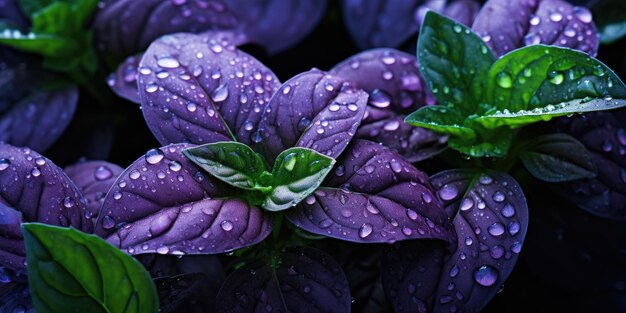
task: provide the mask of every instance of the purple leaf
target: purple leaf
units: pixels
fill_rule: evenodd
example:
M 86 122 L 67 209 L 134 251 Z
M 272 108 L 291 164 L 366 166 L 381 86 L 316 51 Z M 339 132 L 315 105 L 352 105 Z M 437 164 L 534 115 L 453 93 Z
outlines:
M 405 0 L 392 2 L 380 0 L 374 1 L 352 0 L 343 0 L 343 13 L 346 26 L 356 44 L 362 49 L 385 46 L 388 47 L 398 47 L 418 32 L 423 16 L 427 9 L 433 9 L 437 11 L 443 9 L 445 3 L 441 1 L 427 0 Z
M 442 14 L 448 17 L 469 27 L 472 25 L 478 13 L 481 8 L 481 4 L 473 0 L 459 0 L 451 2 L 447 5 Z
M 27 19 L 21 11 L 18 0 L 0 0 L 0 19 L 8 20 L 13 23 L 20 27 L 25 28 L 28 24 Z
M 113 92 L 119 96 L 134 103 L 140 103 L 140 99 L 137 87 L 137 82 L 138 66 L 143 54 L 137 54 L 129 57 L 120 64 L 115 72 L 110 74 L 107 79 L 107 83 Z
M 438 190 L 438 195 L 443 201 L 447 211 L 454 219 L 457 241 L 446 248 L 442 245 L 437 248 L 436 243 L 404 243 L 398 245 L 387 254 L 384 267 L 383 280 L 387 294 L 390 298 L 397 312 L 431 311 L 440 312 L 456 311 L 465 312 L 479 312 L 498 291 L 513 269 L 524 240 L 528 223 L 528 211 L 525 196 L 516 181 L 506 174 L 497 172 L 479 174 L 466 170 L 448 170 L 432 177 L 432 183 Z
M 109 0 L 104 2 L 96 17 L 94 28 L 98 50 L 107 54 L 122 57 L 144 50 L 152 41 L 163 35 L 181 32 L 197 33 L 208 30 L 217 30 L 230 31 L 261 45 L 272 53 L 288 48 L 306 36 L 315 26 L 325 11 L 326 1 L 310 0 L 306 1 L 284 0 L 258 1 L 252 3 L 248 1 L 196 1 L 180 0 L 172 1 L 150 0 Z
M 86 217 L 86 210 L 83 197 L 78 189 L 62 171 L 49 160 L 28 148 L 18 148 L 5 144 L 0 144 L 0 209 L 0 233 L 2 234 L 0 242 L 0 263 L 15 271 L 25 271 L 25 253 L 22 233 L 20 227 L 21 222 L 36 222 L 67 227 L 71 226 L 86 232 L 91 232 L 93 228 L 91 221 Z
M 286 213 L 289 220 L 297 226 L 313 233 L 343 240 L 357 242 L 394 242 L 400 240 L 423 238 L 450 239 L 451 235 L 449 230 L 450 222 L 440 202 L 435 195 L 426 174 L 419 171 L 399 155 L 382 146 L 369 141 L 357 140 L 345 153 L 320 188 L 297 206 Z
M 555 45 L 584 51 L 595 57 L 599 44 L 599 38 L 589 10 L 584 7 L 573 6 L 565 1 L 559 0 L 521 1 L 498 0 L 489 0 L 483 7 L 476 18 L 472 27 L 473 31 L 480 35 L 497 57 L 501 56 L 512 50 L 525 46 L 540 43 L 550 45 Z
M 591 153 L 592 160 L 598 171 L 596 179 L 583 179 L 568 183 L 552 186 L 556 191 L 562 194 L 575 205 L 595 215 L 617 220 L 626 220 L 626 130 L 624 110 L 609 112 L 599 112 L 589 113 L 582 116 L 560 120 L 559 127 L 562 131 L 570 134 L 579 139 Z
M 130 254 L 152 253 L 181 255 L 186 254 L 215 254 L 255 244 L 265 238 L 271 232 L 271 217 L 259 208 L 250 206 L 242 200 L 226 198 L 232 195 L 233 191 L 229 186 L 206 175 L 182 154 L 182 150 L 191 146 L 183 144 L 177 144 L 147 151 L 145 156 L 140 158 L 123 172 L 110 190 L 105 199 L 98 218 L 95 232 L 117 247 L 124 249 Z
M 23 313 L 36 313 L 33 307 L 31 299 L 30 291 L 27 284 L 17 284 L 13 285 L 11 290 L 0 297 L 0 312 Z
M 351 304 L 350 292 L 347 280 L 340 266 L 326 253 L 312 248 L 299 246 L 288 248 L 276 256 L 271 265 L 260 262 L 251 263 L 237 270 L 228 276 L 218 295 L 217 312 L 258 312 L 265 311 L 288 312 L 350 312 Z
M 117 165 L 103 161 L 90 161 L 68 166 L 64 170 L 67 175 L 74 183 L 82 193 L 86 201 L 86 207 L 87 211 L 85 213 L 89 215 L 93 222 L 95 222 L 102 204 L 107 193 L 117 178 L 123 171 L 124 169 Z
M 259 124 L 259 130 L 255 141 L 259 142 L 259 150 L 269 160 L 274 160 L 279 153 L 291 147 L 303 147 L 311 149 L 336 159 L 346 147 L 354 135 L 364 115 L 367 99 L 367 93 L 354 87 L 345 79 L 314 69 L 298 75 L 283 84 L 271 99 Z
M 225 41 L 226 37 L 217 38 L 210 35 L 177 34 L 163 37 L 155 41 L 145 53 L 140 63 L 138 83 L 144 116 L 148 125 L 161 144 L 186 142 L 201 144 L 224 141 L 236 140 L 249 145 L 254 143 L 251 137 L 255 131 L 263 109 L 280 83 L 274 74 L 257 60 Z
M 417 61 L 414 56 L 405 53 L 394 49 L 372 49 L 353 56 L 335 66 L 330 72 L 335 75 L 354 82 L 358 88 L 362 88 L 370 94 L 366 115 L 357 132 L 357 138 L 365 139 L 381 143 L 404 156 L 411 162 L 416 162 L 433 156 L 446 148 L 446 138 L 438 135 L 426 129 L 414 127 L 404 123 L 405 115 L 427 105 L 435 104 L 435 99 L 426 86 L 419 72 Z

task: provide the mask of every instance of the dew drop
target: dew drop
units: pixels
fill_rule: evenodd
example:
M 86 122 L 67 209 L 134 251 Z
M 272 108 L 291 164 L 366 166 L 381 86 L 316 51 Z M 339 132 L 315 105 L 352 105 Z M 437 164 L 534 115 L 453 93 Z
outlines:
M 562 14 L 561 14 L 558 12 L 554 12 L 549 15 L 549 19 L 553 22 L 560 22 L 563 18 Z
M 393 120 L 388 122 L 383 125 L 383 129 L 386 131 L 394 131 L 398 129 L 400 125 L 400 122 L 397 120 Z
M 384 108 L 388 107 L 391 103 L 390 96 L 385 92 L 379 89 L 375 89 L 370 93 L 369 104 L 371 105 L 378 108 Z
M 106 167 L 102 166 L 98 166 L 100 167 L 97 167 L 94 173 L 95 179 L 99 181 L 105 180 L 111 178 L 113 175 L 112 171 Z M 0 163 L 1 165 L 1 161 Z
M 505 230 L 504 225 L 501 223 L 497 222 L 492 224 L 488 227 L 488 232 L 493 236 L 499 236 L 503 234 L 504 234 Z
M 415 211 L 411 209 L 407 209 L 406 212 L 407 217 L 412 220 L 416 220 L 418 217 L 418 213 Z
M 538 16 L 532 16 L 530 20 L 530 24 L 534 26 L 536 26 L 540 24 L 541 20 L 542 19 Z
M 468 236 L 465 239 L 465 243 L 468 247 L 469 246 L 473 244 L 473 240 L 472 237 Z
M 121 199 L 122 195 L 122 193 L 116 190 L 113 194 L 113 198 L 116 200 L 117 200 Z
M 474 201 L 470 198 L 464 198 L 461 202 L 460 206 L 460 210 L 462 211 L 466 211 L 472 208 L 474 204 Z
M 64 207 L 69 208 L 73 207 L 74 205 L 74 201 L 71 197 L 67 196 L 69 197 L 65 197 L 63 203 Z
M 548 73 L 548 76 L 549 82 L 555 85 L 560 85 L 564 80 L 564 75 L 559 72 L 555 71 L 552 71 Z
M 459 268 L 458 265 L 455 264 L 450 270 L 449 273 L 450 277 L 455 277 L 457 276 L 459 272 Z
M 473 275 L 475 280 L 479 285 L 487 287 L 492 286 L 496 282 L 498 278 L 498 274 L 497 270 L 493 267 L 489 265 L 483 265 L 474 271 Z
M 329 111 L 334 112 L 338 111 L 340 108 L 339 104 L 338 104 L 335 102 L 334 102 L 329 105 Z
M 174 58 L 170 56 L 166 56 L 157 60 L 157 65 L 158 65 L 163 68 L 176 68 L 180 66 L 179 62 Z
M 228 88 L 226 85 L 222 84 L 215 89 L 211 95 L 211 99 L 215 102 L 221 102 L 227 99 L 229 94 Z
M 7 158 L 4 158 L 0 159 L 0 171 L 4 171 L 5 170 L 9 167 L 11 163 L 10 160 L 6 159 Z
M 220 227 L 225 231 L 230 231 L 232 230 L 234 226 L 233 223 L 227 220 L 225 220 L 220 223 Z
M 115 221 L 111 216 L 107 215 L 103 217 L 102 223 L 102 227 L 105 229 L 110 229 L 114 227 L 115 225 Z
M 517 222 L 511 222 L 510 224 L 509 222 L 508 228 L 509 234 L 512 236 L 516 235 L 520 230 L 520 224 Z
M 168 168 L 172 171 L 177 172 L 181 170 L 182 169 L 182 165 L 178 162 L 174 160 L 168 164 Z
M 156 164 L 160 162 L 164 157 L 164 155 L 160 148 L 156 148 L 158 149 L 151 149 L 146 152 L 145 157 L 146 162 L 150 164 Z
M 442 200 L 448 201 L 453 199 L 457 197 L 458 195 L 458 189 L 453 185 L 444 185 L 438 192 L 438 193 Z
M 592 14 L 586 7 L 576 6 L 573 8 L 574 14 L 581 22 L 587 24 L 592 22 Z
M 361 238 L 365 238 L 369 236 L 373 231 L 373 228 L 371 224 L 365 223 L 359 228 L 358 233 L 359 237 Z
M 509 218 L 515 215 L 515 211 L 513 207 L 510 203 L 507 203 L 501 210 L 501 214 L 505 217 Z
M 525 45 L 535 45 L 541 43 L 541 37 L 537 34 L 533 33 L 529 33 L 524 37 L 524 41 Z
M 41 172 L 39 168 L 38 167 L 34 167 L 31 171 L 31 173 L 33 177 L 37 177 L 41 175 Z
M 507 89 L 512 87 L 512 79 L 510 75 L 508 73 L 504 72 L 500 72 L 500 73 L 496 75 L 496 83 L 501 87 Z
M 162 246 L 158 248 L 157 247 L 156 251 L 158 254 L 162 254 L 163 255 L 168 253 L 169 252 L 169 248 L 166 246 Z
M 492 198 L 494 201 L 500 203 L 504 201 L 505 200 L 505 196 L 502 192 L 498 191 L 497 191 L 493 194 Z

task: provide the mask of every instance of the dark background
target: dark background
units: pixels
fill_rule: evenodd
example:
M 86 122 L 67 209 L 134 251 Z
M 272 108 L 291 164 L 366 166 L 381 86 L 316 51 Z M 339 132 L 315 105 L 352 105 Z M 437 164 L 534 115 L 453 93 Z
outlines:
M 500 291 L 483 312 L 626 312 L 626 223 L 612 221 L 592 216 L 550 193 L 518 172 L 516 176 L 528 197 L 531 220 L 525 244 L 515 269 Z M 85 92 L 81 92 L 81 97 L 75 117 L 63 136 L 45 155 L 62 167 L 82 160 L 103 159 L 126 167 L 149 149 L 160 145 L 154 138 L 146 125 L 138 105 L 116 97 L 117 101 L 106 105 L 99 104 Z M 313 67 L 325 70 L 358 52 L 343 24 L 339 1 L 329 1 L 326 15 L 314 31 L 298 45 L 280 54 L 269 56 L 260 47 L 244 45 L 243 49 L 257 58 L 275 72 L 282 82 Z M 609 46 L 601 46 L 598 58 L 614 70 L 621 78 L 626 77 L 626 40 L 621 40 Z M 365 299 L 354 298 L 354 311 L 383 312 L 389 308 L 382 302 L 378 308 L 363 305 Z M 425 162 L 416 166 L 431 175 L 441 169 L 438 165 Z M 413 37 L 400 49 L 413 52 L 417 37 Z M 101 86 L 106 93 L 104 82 L 93 82 Z

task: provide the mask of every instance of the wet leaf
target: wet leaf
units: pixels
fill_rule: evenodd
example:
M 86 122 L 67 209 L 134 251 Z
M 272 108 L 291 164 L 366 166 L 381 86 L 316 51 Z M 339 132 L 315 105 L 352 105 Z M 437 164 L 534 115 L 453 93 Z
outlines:
M 118 178 L 105 199 L 96 224 L 96 233 L 115 246 L 125 250 L 130 254 L 154 253 L 179 255 L 186 254 L 215 254 L 255 244 L 264 239 L 271 232 L 271 218 L 258 207 L 248 205 L 245 201 L 232 198 L 237 192 L 226 184 L 206 174 L 183 155 L 182 150 L 194 146 L 183 144 L 178 144 L 150 150 L 125 170 Z
M 115 164 L 103 161 L 87 161 L 89 162 L 78 163 L 67 167 L 63 170 L 74 183 L 82 193 L 86 201 L 86 205 L 87 213 L 91 214 L 90 218 L 95 222 L 105 197 L 107 193 L 124 169 Z
M 348 282 L 340 266 L 329 255 L 319 250 L 308 247 L 299 246 L 288 248 L 274 257 L 269 263 L 263 262 L 251 263 L 237 270 L 228 276 L 218 295 L 217 312 L 249 312 L 259 310 L 289 312 L 350 312 L 351 304 L 350 292 Z
M 19 226 L 23 222 L 36 222 L 67 227 L 71 226 L 86 232 L 92 232 L 93 225 L 88 218 L 89 214 L 80 191 L 65 174 L 62 170 L 55 165 L 49 160 L 28 148 L 18 148 L 0 143 L 0 200 L 1 223 L 0 231 L 3 239 L 0 243 L 0 263 L 12 270 L 19 272 L 25 272 L 25 255 L 22 231 Z
M 272 72 L 251 56 L 235 48 L 231 43 L 209 35 L 177 34 L 163 37 L 155 41 L 145 53 L 140 63 L 138 83 L 144 116 L 148 125 L 158 140 L 163 144 L 186 142 L 197 144 L 235 140 L 252 146 L 255 142 L 254 135 L 263 109 L 273 93 L 279 87 L 279 82 Z
M 94 235 L 88 235 L 74 229 L 63 228 L 36 223 L 26 223 L 22 225 L 27 254 L 29 275 L 29 284 L 34 306 L 38 312 L 84 311 L 95 312 L 153 312 L 158 310 L 158 298 L 150 277 L 140 263 Z
M 414 167 L 399 155 L 382 146 L 369 141 L 357 140 L 338 161 L 334 169 L 319 189 L 293 209 L 286 212 L 288 219 L 297 226 L 313 233 L 342 240 L 357 242 L 394 242 L 398 240 L 425 238 L 450 239 L 449 221 L 439 201 L 434 194 L 427 176 Z

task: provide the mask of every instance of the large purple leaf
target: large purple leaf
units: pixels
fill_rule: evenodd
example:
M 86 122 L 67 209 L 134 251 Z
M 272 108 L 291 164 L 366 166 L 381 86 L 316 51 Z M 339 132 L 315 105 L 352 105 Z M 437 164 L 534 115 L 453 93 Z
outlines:
M 380 145 L 359 139 L 345 153 L 319 189 L 297 206 L 286 213 L 289 220 L 297 226 L 313 233 L 348 241 L 359 242 L 394 242 L 400 240 L 426 238 L 451 239 L 450 221 L 439 200 L 434 193 L 426 174 L 418 170 L 399 155 Z
M 590 113 L 582 116 L 560 120 L 558 125 L 560 130 L 578 138 L 590 152 L 593 161 L 598 171 L 597 177 L 592 179 L 584 179 L 552 186 L 557 192 L 562 194 L 575 205 L 595 215 L 618 220 L 626 220 L 626 113 L 623 109 L 619 111 Z
M 43 151 L 50 147 L 61 135 L 72 119 L 78 99 L 78 90 L 73 87 L 60 90 L 42 92 L 41 84 L 47 80 L 49 75 L 43 73 L 39 66 L 35 64 L 29 59 L 9 49 L 0 47 L 0 141 L 16 146 L 27 146 L 38 151 Z
M 294 146 L 310 148 L 333 158 L 337 158 L 347 146 L 354 135 L 364 115 L 367 101 L 367 93 L 354 87 L 344 78 L 328 74 L 317 69 L 313 69 L 296 76 L 284 83 L 271 99 L 259 124 L 259 131 L 255 141 L 260 142 L 259 151 L 269 160 L 273 160 L 283 151 Z
M 571 48 L 583 51 L 595 56 L 599 45 L 599 38 L 590 12 L 587 8 L 574 6 L 562 0 L 518 0 L 514 1 L 506 0 L 489 0 L 483 7 L 476 18 L 472 27 L 473 31 L 480 35 L 493 52 L 496 57 L 501 56 L 512 50 L 525 46 L 540 43 Z
M 186 254 L 213 254 L 228 251 L 257 243 L 266 237 L 271 231 L 271 217 L 259 208 L 248 205 L 245 201 L 225 198 L 231 196 L 233 191 L 229 186 L 205 174 L 182 154 L 182 150 L 191 146 L 184 144 L 176 144 L 148 151 L 145 156 L 138 159 L 121 174 L 105 198 L 96 225 L 95 233 L 103 237 L 110 243 L 132 254 L 152 253 L 181 255 Z
M 261 45 L 273 53 L 289 47 L 304 38 L 315 26 L 325 11 L 326 1 L 311 0 L 303 1 L 290 0 L 234 1 L 176 0 L 172 1 L 154 0 L 105 0 L 96 17 L 94 24 L 97 46 L 101 52 L 121 57 L 139 52 L 144 49 L 154 40 L 163 35 L 181 32 L 197 33 L 207 30 L 227 30 L 240 34 Z
M 435 98 L 429 91 L 420 74 L 416 58 L 406 53 L 393 49 L 384 49 L 380 48 L 366 51 L 349 58 L 335 66 L 330 72 L 335 75 L 350 80 L 370 94 L 368 105 L 365 117 L 357 132 L 357 137 L 381 143 L 405 156 L 409 161 L 414 162 L 430 157 L 446 148 L 446 138 L 438 135 L 426 129 L 414 127 L 404 123 L 405 114 L 410 113 L 426 105 L 435 104 Z
M 64 170 L 67 175 L 74 183 L 82 193 L 86 201 L 86 207 L 87 211 L 85 213 L 90 215 L 89 217 L 95 222 L 105 197 L 107 193 L 117 178 L 123 171 L 124 169 L 115 164 L 103 161 L 90 161 L 68 166 Z
M 115 72 L 110 74 L 107 79 L 107 83 L 114 93 L 123 98 L 135 103 L 141 103 L 137 83 L 138 70 L 139 64 L 143 56 L 143 52 L 129 57 L 120 64 Z M 247 39 L 239 34 L 228 31 L 208 31 L 203 33 L 203 36 L 212 37 L 211 39 L 224 45 L 230 45 L 237 46 L 246 43 Z
M 289 247 L 276 256 L 272 263 L 257 262 L 249 264 L 237 270 L 228 276 L 218 295 L 217 312 L 350 312 L 351 308 L 350 292 L 347 280 L 340 266 L 332 258 L 324 252 L 308 247 Z
M 513 269 L 524 240 L 528 223 L 528 210 L 525 196 L 516 181 L 506 174 L 497 172 L 488 172 L 480 174 L 467 170 L 449 170 L 433 176 L 432 181 L 445 205 L 447 212 L 453 217 L 457 240 L 446 248 L 435 243 L 403 243 L 393 248 L 386 256 L 383 275 L 383 281 L 387 292 L 397 312 L 431 311 L 438 312 L 479 312 L 498 291 Z
M 222 141 L 236 140 L 249 145 L 254 144 L 252 138 L 263 109 L 280 83 L 274 74 L 254 58 L 239 50 L 229 43 L 211 35 L 177 34 L 163 37 L 155 41 L 145 53 L 140 63 L 138 83 L 144 116 L 148 125 L 158 140 L 163 144 L 186 142 L 201 144 Z
M 0 143 L 0 263 L 15 271 L 25 271 L 25 253 L 22 232 L 19 225 L 23 222 L 36 222 L 67 227 L 71 226 L 86 232 L 91 232 L 94 226 L 87 217 L 84 200 L 79 190 L 63 172 L 63 171 L 49 160 L 28 148 L 19 148 Z

